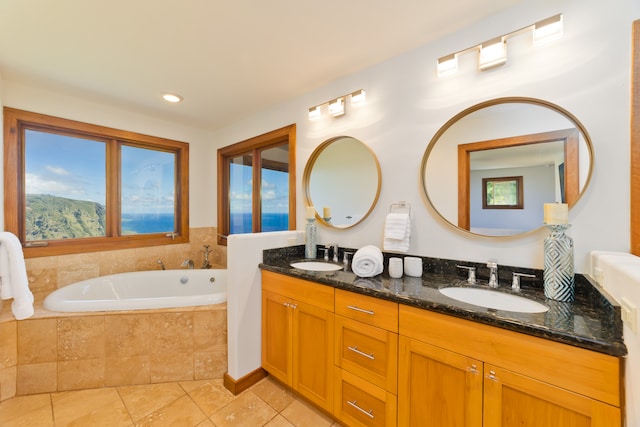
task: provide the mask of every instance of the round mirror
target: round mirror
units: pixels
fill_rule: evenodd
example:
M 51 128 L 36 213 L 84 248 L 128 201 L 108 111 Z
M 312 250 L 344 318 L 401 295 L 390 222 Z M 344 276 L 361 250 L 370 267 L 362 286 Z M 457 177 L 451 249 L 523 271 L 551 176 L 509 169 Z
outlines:
M 509 97 L 490 100 L 471 107 L 457 114 L 440 128 L 429 144 L 422 160 L 421 177 L 425 193 L 430 204 L 445 221 L 459 229 L 483 236 L 510 236 L 523 234 L 543 226 L 543 204 L 553 202 L 567 203 L 571 208 L 583 194 L 591 177 L 593 161 L 593 150 L 589 136 L 583 126 L 572 114 L 558 106 L 538 99 Z
M 337 228 L 349 228 L 361 222 L 371 211 L 377 202 L 381 185 L 381 172 L 377 158 L 370 148 L 360 141 L 352 137 L 340 136 L 324 142 L 314 150 L 305 168 L 303 180 L 307 204 L 315 207 L 318 220 L 325 225 Z

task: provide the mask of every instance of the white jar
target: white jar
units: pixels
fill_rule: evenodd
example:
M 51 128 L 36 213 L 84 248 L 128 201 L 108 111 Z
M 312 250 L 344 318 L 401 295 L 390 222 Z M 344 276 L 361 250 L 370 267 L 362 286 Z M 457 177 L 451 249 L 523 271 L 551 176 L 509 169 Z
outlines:
M 392 278 L 401 278 L 403 275 L 403 262 L 402 258 L 394 257 L 390 258 L 389 259 L 389 267 L 388 265 L 389 276 Z
M 404 271 L 407 276 L 416 277 L 422 277 L 423 267 L 422 262 L 422 258 L 416 257 L 404 257 Z

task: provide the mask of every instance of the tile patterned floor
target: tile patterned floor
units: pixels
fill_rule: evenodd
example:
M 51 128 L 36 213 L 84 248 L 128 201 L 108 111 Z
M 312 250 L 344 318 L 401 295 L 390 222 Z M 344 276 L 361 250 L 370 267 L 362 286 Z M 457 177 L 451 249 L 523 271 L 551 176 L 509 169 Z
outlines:
M 261 426 L 270 427 L 336 427 L 340 425 L 289 391 L 268 376 L 236 397 L 225 389 L 221 380 L 192 381 L 82 390 L 15 397 L 0 403 L 0 427 L 33 427 L 94 426 L 117 427 L 123 426 L 220 427 L 242 426 L 251 427 Z

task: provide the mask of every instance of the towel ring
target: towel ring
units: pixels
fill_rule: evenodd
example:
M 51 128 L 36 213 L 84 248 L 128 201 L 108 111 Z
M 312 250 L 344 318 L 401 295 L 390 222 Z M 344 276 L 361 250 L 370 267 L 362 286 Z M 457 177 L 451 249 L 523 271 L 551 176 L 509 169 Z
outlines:
M 407 202 L 403 201 L 399 201 L 399 202 L 392 203 L 390 206 L 389 212 L 394 213 L 406 213 L 411 214 L 411 205 Z

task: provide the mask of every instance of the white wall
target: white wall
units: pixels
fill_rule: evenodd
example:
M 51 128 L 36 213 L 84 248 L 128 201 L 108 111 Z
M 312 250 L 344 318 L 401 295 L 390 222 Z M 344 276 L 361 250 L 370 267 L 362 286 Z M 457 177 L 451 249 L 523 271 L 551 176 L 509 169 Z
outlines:
M 358 247 L 368 244 L 381 245 L 384 217 L 393 201 L 406 200 L 412 204 L 414 221 L 410 254 L 478 261 L 496 258 L 502 264 L 542 268 L 544 229 L 520 238 L 487 238 L 467 235 L 445 224 L 428 204 L 423 194 L 419 176 L 421 159 L 427 145 L 440 126 L 458 112 L 474 104 L 496 97 L 525 96 L 547 100 L 569 110 L 585 126 L 591 137 L 595 153 L 594 174 L 586 193 L 570 213 L 571 234 L 575 242 L 576 272 L 588 272 L 588 253 L 594 249 L 624 251 L 629 250 L 629 99 L 631 22 L 640 17 L 640 6 L 636 0 L 617 0 L 615 5 L 597 0 L 541 2 L 530 0 L 458 33 L 337 81 L 321 89 L 220 130 L 216 136 L 217 145 L 227 145 L 293 122 L 297 123 L 297 176 L 301 177 L 306 161 L 316 146 L 335 135 L 350 135 L 368 144 L 379 158 L 382 172 L 382 188 L 378 204 L 370 216 L 351 230 L 329 230 L 320 226 L 320 242 L 338 242 L 343 246 Z M 462 55 L 459 74 L 443 79 L 437 79 L 435 67 L 437 58 L 527 25 L 560 12 L 564 14 L 564 38 L 552 44 L 534 48 L 527 34 L 508 40 L 508 64 L 489 71 L 477 72 L 475 54 Z M 347 93 L 360 88 L 367 90 L 367 106 L 349 109 L 344 117 L 307 120 L 308 108 L 323 100 Z M 298 187 L 298 229 L 303 227 L 304 192 Z

